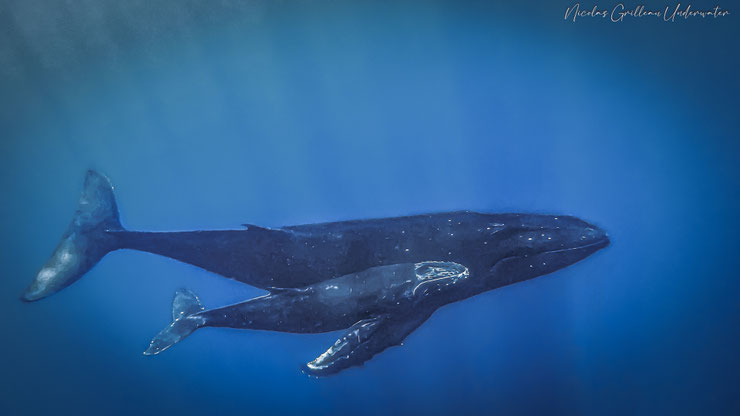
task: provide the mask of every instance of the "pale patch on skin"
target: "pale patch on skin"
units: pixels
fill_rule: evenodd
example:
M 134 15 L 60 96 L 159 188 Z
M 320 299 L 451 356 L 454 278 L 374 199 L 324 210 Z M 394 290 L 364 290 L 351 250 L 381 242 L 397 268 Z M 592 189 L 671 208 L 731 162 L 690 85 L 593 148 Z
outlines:
M 417 280 L 422 281 L 413 288 L 412 295 L 416 295 L 417 291 L 421 286 L 436 282 L 440 286 L 448 286 L 454 284 L 459 280 L 468 278 L 469 274 L 468 268 L 456 263 L 450 262 L 432 261 L 415 264 L 415 271 Z

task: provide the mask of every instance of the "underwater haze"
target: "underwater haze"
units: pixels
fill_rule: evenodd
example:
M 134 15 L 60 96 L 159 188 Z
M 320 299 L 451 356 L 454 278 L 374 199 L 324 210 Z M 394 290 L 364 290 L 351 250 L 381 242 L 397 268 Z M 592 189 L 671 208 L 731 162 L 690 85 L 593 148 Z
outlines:
M 658 19 L 634 18 L 618 23 L 596 18 L 563 19 L 570 2 L 392 1 L 82 1 L 0 0 L 0 224 L 2 231 L 0 298 L 2 320 L 0 414 L 190 415 L 329 414 L 356 415 L 528 414 L 569 415 L 740 414 L 740 264 L 739 5 L 719 3 L 732 14 L 720 18 Z M 24 303 L 18 299 L 53 250 L 73 215 L 87 168 L 104 172 L 114 183 L 123 225 L 132 230 L 231 229 L 247 222 L 265 227 L 465 209 L 487 212 L 526 212 L 576 215 L 608 231 L 612 244 L 584 261 L 550 275 L 506 287 L 440 309 L 401 346 L 388 349 L 364 365 L 324 379 L 307 378 L 299 369 L 333 344 L 340 333 L 308 335 L 206 328 L 159 356 L 142 356 L 151 338 L 169 322 L 173 292 L 182 286 L 197 292 L 206 307 L 216 307 L 261 295 L 262 291 L 167 258 L 134 251 L 112 252 L 79 282 L 40 302 Z M 659 9 L 676 3 L 649 1 L 647 7 Z M 691 4 L 698 9 L 717 5 L 703 1 Z M 610 10 L 616 3 L 595 3 Z

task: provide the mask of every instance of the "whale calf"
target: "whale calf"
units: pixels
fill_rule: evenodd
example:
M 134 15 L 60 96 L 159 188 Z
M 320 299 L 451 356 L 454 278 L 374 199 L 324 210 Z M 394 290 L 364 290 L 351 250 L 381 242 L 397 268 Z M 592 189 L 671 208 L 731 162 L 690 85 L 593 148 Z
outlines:
M 466 211 L 291 226 L 273 229 L 250 225 L 231 230 L 168 232 L 143 232 L 126 230 L 121 224 L 112 185 L 103 174 L 90 170 L 86 176 L 77 211 L 48 262 L 42 267 L 21 298 L 26 301 L 35 301 L 53 294 L 77 281 L 109 252 L 121 249 L 131 249 L 158 254 L 191 264 L 219 275 L 263 289 L 272 287 L 299 288 L 333 278 L 379 266 L 435 260 L 464 264 L 472 274 L 485 273 L 501 258 L 516 252 L 530 252 L 535 246 L 552 250 L 565 249 L 566 241 L 577 240 L 585 244 L 606 239 L 605 234 L 599 228 L 577 218 L 568 216 L 529 214 L 484 214 Z

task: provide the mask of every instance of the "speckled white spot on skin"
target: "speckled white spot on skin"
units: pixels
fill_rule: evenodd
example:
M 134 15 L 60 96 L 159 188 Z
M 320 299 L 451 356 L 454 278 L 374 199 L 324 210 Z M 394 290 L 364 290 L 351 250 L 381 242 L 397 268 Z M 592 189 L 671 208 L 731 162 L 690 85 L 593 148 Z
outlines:
M 65 251 L 61 253 L 60 257 L 60 261 L 64 263 L 66 263 L 70 261 L 72 257 L 72 254 L 65 250 Z
M 54 269 L 52 268 L 43 268 L 38 274 L 36 280 L 40 283 L 45 283 L 52 279 L 56 273 Z

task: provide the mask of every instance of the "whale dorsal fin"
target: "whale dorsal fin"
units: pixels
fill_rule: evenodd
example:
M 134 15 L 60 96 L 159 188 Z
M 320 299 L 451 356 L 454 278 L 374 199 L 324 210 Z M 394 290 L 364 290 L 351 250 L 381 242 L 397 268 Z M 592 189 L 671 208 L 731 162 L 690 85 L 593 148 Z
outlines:
M 270 294 L 276 294 L 290 292 L 291 288 L 270 287 L 268 287 L 266 288 L 266 290 L 270 292 Z
M 248 230 L 253 231 L 276 231 L 274 230 L 266 227 L 262 227 L 257 225 L 245 223 L 240 225 Z
M 377 354 L 392 346 L 401 345 L 402 341 L 431 315 L 428 311 L 416 315 L 397 317 L 390 314 L 381 315 L 359 321 L 349 328 L 333 345 L 317 358 L 304 366 L 304 372 L 317 377 L 331 375 L 350 367 L 360 365 L 367 361 Z
M 240 225 L 246 229 L 246 231 L 255 233 L 258 235 L 267 235 L 269 234 L 276 235 L 276 233 L 292 234 L 293 233 L 281 228 L 274 228 L 264 227 L 252 224 L 245 223 Z

